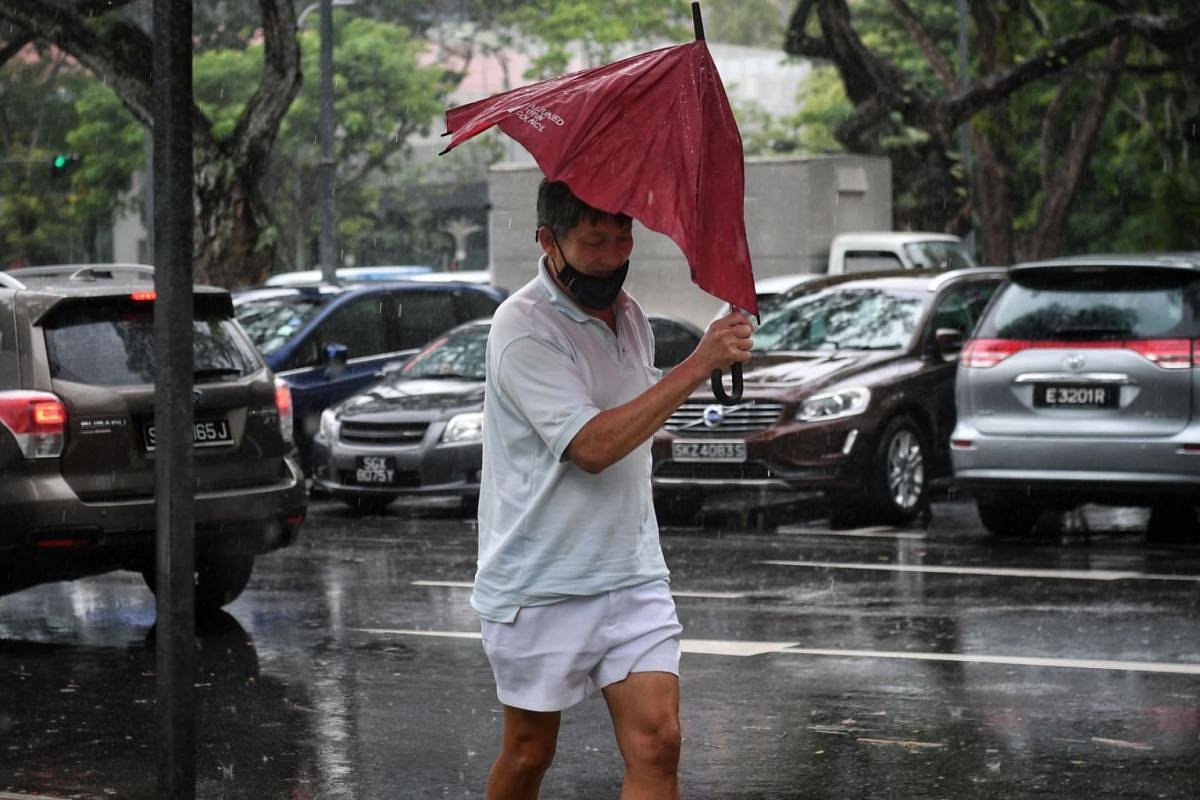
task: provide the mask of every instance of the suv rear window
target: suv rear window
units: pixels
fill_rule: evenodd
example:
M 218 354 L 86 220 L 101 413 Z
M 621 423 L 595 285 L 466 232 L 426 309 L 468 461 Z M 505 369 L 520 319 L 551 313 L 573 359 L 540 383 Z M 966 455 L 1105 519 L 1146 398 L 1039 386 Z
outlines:
M 1017 276 L 997 300 L 995 308 L 976 335 L 989 338 L 1040 340 L 1115 340 L 1197 336 L 1194 310 L 1199 285 L 1192 275 L 1168 270 L 1143 269 L 1138 271 L 1118 270 L 1072 270 L 1032 272 Z
M 154 383 L 153 318 L 150 308 L 117 308 L 86 305 L 62 309 L 44 328 L 50 372 L 53 378 L 101 386 L 126 386 Z M 260 369 L 259 357 L 231 318 L 220 315 L 198 313 L 193 323 L 195 376 L 197 382 L 243 377 Z

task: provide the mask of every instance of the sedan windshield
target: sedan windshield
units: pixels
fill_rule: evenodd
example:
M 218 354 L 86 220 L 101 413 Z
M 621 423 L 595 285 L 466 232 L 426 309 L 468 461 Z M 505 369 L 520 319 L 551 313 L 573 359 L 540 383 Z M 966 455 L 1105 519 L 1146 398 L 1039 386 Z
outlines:
M 926 300 L 926 295 L 872 287 L 861 287 L 830 290 L 798 298 L 768 315 L 754 334 L 754 351 L 860 350 L 902 349 L 908 344 Z
M 485 356 L 489 327 L 477 326 L 450 333 L 435 340 L 407 362 L 401 371 L 405 378 L 457 378 L 482 381 L 485 377 Z
M 268 354 L 278 349 L 290 340 L 292 336 L 316 316 L 329 297 L 289 296 L 247 302 L 238 306 L 235 311 L 238 320 L 261 353 Z

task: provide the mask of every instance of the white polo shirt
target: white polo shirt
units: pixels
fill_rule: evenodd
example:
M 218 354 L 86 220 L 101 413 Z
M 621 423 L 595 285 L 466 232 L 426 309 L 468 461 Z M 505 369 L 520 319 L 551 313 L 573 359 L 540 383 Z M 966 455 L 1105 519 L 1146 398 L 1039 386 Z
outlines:
M 550 277 L 543 256 L 536 278 L 512 295 L 495 311 L 487 348 L 487 388 L 484 404 L 483 449 L 479 512 L 479 557 L 471 604 L 487 620 L 509 623 L 523 606 L 544 605 L 571 597 L 592 595 L 667 577 L 651 495 L 651 458 L 649 441 L 600 473 L 591 475 L 565 458 L 566 449 L 576 434 L 598 413 L 630 401 L 651 387 L 662 374 L 653 365 L 653 335 L 642 309 L 622 290 L 615 304 L 617 333 L 578 307 Z

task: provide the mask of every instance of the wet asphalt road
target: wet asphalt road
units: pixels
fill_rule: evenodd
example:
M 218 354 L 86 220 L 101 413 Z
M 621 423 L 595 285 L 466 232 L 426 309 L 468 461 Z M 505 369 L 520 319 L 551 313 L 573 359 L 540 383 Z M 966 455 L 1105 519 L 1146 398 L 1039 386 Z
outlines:
M 1200 545 L 1147 545 L 1144 511 L 1095 509 L 1056 520 L 1037 542 L 998 545 L 981 532 L 971 504 L 951 499 L 936 504 L 929 529 L 828 531 L 818 506 L 803 505 L 765 514 L 709 513 L 702 528 L 669 529 L 663 539 L 684 631 L 682 796 L 686 798 L 1197 798 L 1200 790 Z M 259 560 L 250 588 L 198 640 L 198 798 L 479 798 L 499 737 L 499 708 L 467 600 L 474 559 L 474 531 L 449 508 L 396 505 L 384 516 L 355 518 L 332 502 L 314 502 L 300 545 Z M 152 598 L 131 572 L 48 586 L 0 599 L 0 793 L 82 798 L 154 798 L 157 751 Z M 610 798 L 618 795 L 620 767 L 602 701 L 566 711 L 556 761 L 543 786 L 544 798 Z

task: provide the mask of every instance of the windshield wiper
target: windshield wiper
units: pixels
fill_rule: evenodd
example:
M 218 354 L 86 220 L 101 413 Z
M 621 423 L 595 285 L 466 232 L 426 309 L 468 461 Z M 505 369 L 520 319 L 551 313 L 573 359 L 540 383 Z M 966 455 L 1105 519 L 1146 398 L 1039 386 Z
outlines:
M 1056 337 L 1065 338 L 1075 338 L 1084 339 L 1094 337 L 1112 337 L 1129 338 L 1134 333 L 1128 328 L 1104 327 L 1064 327 L 1051 329 L 1051 334 Z
M 203 368 L 194 370 L 193 375 L 194 380 L 198 381 L 210 379 L 216 379 L 224 377 L 236 377 L 242 375 L 242 370 L 230 367 L 212 367 L 210 368 Z

